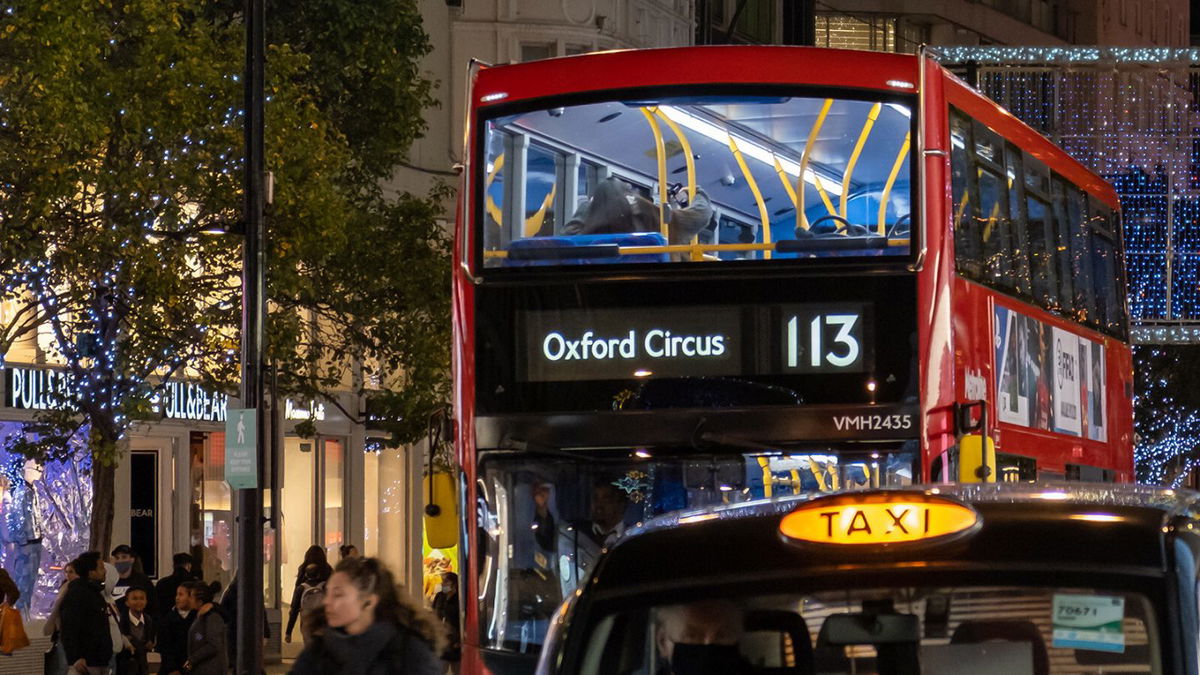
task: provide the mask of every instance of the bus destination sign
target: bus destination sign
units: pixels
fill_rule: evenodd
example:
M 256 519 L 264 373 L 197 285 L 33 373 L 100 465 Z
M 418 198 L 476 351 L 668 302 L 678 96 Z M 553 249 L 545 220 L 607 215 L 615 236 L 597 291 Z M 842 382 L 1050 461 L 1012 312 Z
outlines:
M 523 348 L 519 350 L 525 364 L 519 370 L 528 382 L 601 380 L 660 377 L 734 376 L 777 373 L 860 373 L 869 370 L 871 353 L 868 307 L 865 303 L 839 303 L 754 307 L 633 308 L 618 310 L 529 311 L 521 313 Z
M 549 311 L 524 312 L 526 372 L 528 381 L 601 380 L 640 377 L 724 376 L 739 374 L 742 369 L 741 320 L 738 308 L 690 307 L 686 309 Z

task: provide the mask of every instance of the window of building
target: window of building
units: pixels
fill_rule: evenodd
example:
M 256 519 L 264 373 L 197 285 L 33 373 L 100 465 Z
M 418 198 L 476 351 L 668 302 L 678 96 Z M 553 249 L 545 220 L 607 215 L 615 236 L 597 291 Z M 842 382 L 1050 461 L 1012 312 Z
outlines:
M 521 62 L 527 62 L 550 58 L 555 56 L 556 45 L 552 43 L 521 43 L 520 48 L 520 58 Z
M 745 4 L 733 32 L 739 37 L 753 43 L 768 44 L 776 42 L 776 35 L 778 4 L 772 0 L 744 0 Z
M 816 14 L 815 25 L 816 46 L 836 48 L 878 51 L 897 51 L 897 28 L 898 20 L 894 17 L 858 16 L 831 14 Z
M 565 47 L 565 55 L 575 55 L 587 53 L 592 51 L 592 47 L 588 45 L 572 44 L 567 44 Z

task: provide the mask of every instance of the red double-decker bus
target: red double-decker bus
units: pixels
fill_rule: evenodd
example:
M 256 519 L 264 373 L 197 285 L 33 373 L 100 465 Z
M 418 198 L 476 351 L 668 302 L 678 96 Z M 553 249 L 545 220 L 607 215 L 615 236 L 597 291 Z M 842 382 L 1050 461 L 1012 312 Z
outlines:
M 602 53 L 472 70 L 454 276 L 454 379 L 463 522 L 464 672 L 530 672 L 554 610 L 586 576 L 599 552 L 628 527 L 662 512 L 808 492 L 958 479 L 1025 481 L 1041 477 L 1121 481 L 1132 479 L 1131 377 L 1117 196 L 1109 186 L 1033 131 L 930 61 L 915 56 L 788 47 L 708 47 Z

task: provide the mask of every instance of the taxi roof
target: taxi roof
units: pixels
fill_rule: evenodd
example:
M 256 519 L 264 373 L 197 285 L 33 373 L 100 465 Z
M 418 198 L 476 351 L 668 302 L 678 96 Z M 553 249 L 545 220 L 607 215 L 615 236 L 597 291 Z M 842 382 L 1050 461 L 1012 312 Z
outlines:
M 779 530 L 780 520 L 798 506 L 825 495 L 796 496 L 678 513 L 656 518 L 630 531 L 601 561 L 591 582 L 592 590 L 675 586 L 695 579 L 721 579 L 737 572 L 757 577 L 794 576 L 799 570 L 826 571 L 874 566 L 893 567 L 906 561 L 928 566 L 962 566 L 978 569 L 1046 568 L 1061 571 L 1123 571 L 1139 574 L 1159 574 L 1168 568 L 1164 534 L 1181 528 L 1193 531 L 1200 508 L 1200 492 L 1132 485 L 1069 483 L 941 485 L 906 488 L 902 491 L 944 495 L 972 505 L 983 521 L 977 531 L 952 545 L 895 547 L 880 555 L 866 555 L 854 547 L 818 549 L 784 541 Z M 879 495 L 879 489 L 860 492 Z

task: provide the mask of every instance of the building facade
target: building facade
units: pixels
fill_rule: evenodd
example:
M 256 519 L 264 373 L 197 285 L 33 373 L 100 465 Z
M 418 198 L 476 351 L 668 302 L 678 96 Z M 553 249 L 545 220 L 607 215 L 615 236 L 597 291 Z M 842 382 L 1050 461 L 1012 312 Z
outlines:
M 264 558 L 265 597 L 270 616 L 285 618 L 300 562 L 309 546 L 320 545 L 335 564 L 342 544 L 353 544 L 364 554 L 383 558 L 410 588 L 420 588 L 421 500 L 422 447 L 386 448 L 383 436 L 367 428 L 364 398 L 345 390 L 332 402 L 268 397 L 268 418 L 276 421 L 263 472 L 265 509 Z M 225 480 L 225 436 L 228 411 L 241 407 L 237 399 L 187 380 L 167 381 L 151 412 L 156 419 L 133 426 L 116 470 L 112 544 L 129 543 L 137 552 L 151 579 L 170 574 L 173 553 L 192 552 L 205 579 L 227 586 L 235 573 L 234 531 L 238 516 L 235 496 Z M 92 505 L 91 460 L 81 436 L 69 446 L 66 460 L 39 464 L 0 449 L 0 565 L 12 572 L 22 590 L 22 606 L 33 620 L 47 616 L 62 578 L 61 567 L 88 548 L 88 527 Z M 26 433 L 24 425 L 55 404 L 54 391 L 65 386 L 65 376 L 36 334 L 12 347 L 0 362 L 0 448 L 8 438 Z M 316 435 L 300 437 L 297 426 L 311 422 Z

